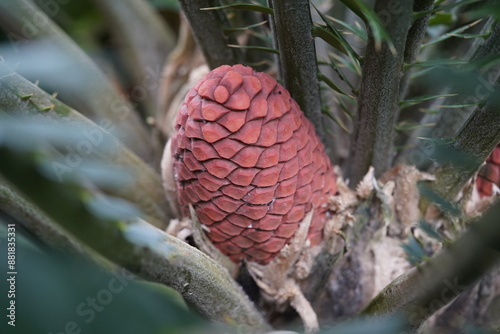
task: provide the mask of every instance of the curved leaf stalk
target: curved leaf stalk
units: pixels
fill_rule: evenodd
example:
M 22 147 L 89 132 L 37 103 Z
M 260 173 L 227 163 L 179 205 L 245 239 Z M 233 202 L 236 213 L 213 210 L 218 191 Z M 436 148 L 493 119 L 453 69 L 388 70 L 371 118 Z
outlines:
M 193 247 L 143 221 L 129 222 L 112 220 L 98 217 L 89 210 L 88 202 L 91 195 L 83 187 L 53 181 L 39 174 L 40 156 L 36 160 L 32 154 L 18 152 L 6 147 L 0 147 L 0 173 L 28 199 L 34 203 L 62 228 L 106 258 L 143 278 L 170 286 L 177 290 L 189 304 L 210 320 L 228 323 L 242 327 L 249 333 L 260 332 L 271 329 L 240 288 L 230 277 L 227 272 L 213 260 Z
M 23 224 L 23 226 L 46 244 L 66 252 L 83 253 L 82 246 L 71 237 L 58 228 L 56 223 L 42 211 L 13 189 L 4 178 L 0 176 L 0 210 Z
M 114 268 L 116 266 L 87 246 L 81 243 L 73 236 L 63 229 L 60 228 L 57 223 L 19 192 L 0 174 L 0 218 L 2 213 L 6 214 L 19 222 L 22 226 L 45 244 L 52 248 L 68 254 L 85 256 L 98 265 L 105 268 Z
M 102 122 L 100 127 L 76 111 L 56 99 L 14 72 L 8 74 L 0 77 L 1 96 L 0 101 L 0 109 L 15 115 L 21 115 L 36 119 L 41 122 L 79 125 L 82 132 L 82 140 L 66 154 L 60 163 L 52 166 L 57 175 L 58 179 L 65 180 L 71 177 L 76 169 L 84 165 L 84 159 L 95 158 L 124 168 L 133 178 L 133 182 L 118 189 L 108 190 L 111 194 L 128 200 L 136 204 L 156 227 L 165 227 L 171 218 L 176 217 L 176 211 L 174 206 L 170 207 L 165 201 L 165 197 L 160 176 L 142 160 L 108 132 L 113 129 L 114 124 L 107 122 Z M 0 71 L 8 71 L 8 69 L 0 63 Z M 175 203 L 175 199 L 170 199 L 168 203 Z
M 458 77 L 449 83 L 443 82 L 443 78 L 453 78 L 457 73 L 447 71 L 443 68 L 437 67 L 431 69 L 430 75 L 413 79 L 408 96 L 419 96 L 440 95 L 452 93 L 457 95 L 443 100 L 429 100 L 414 105 L 402 111 L 401 119 L 412 123 L 429 124 L 434 126 L 402 135 L 397 145 L 408 148 L 401 151 L 397 160 L 416 165 L 420 168 L 426 168 L 429 164 L 427 143 L 418 142 L 418 137 L 431 137 L 450 138 L 454 136 L 465 121 L 472 110 L 467 111 L 467 108 L 442 109 L 440 105 L 454 105 L 458 106 L 464 103 L 480 103 L 480 97 L 484 95 L 484 91 L 491 89 L 491 83 L 495 81 L 498 76 L 498 69 L 492 68 L 484 73 L 477 72 L 466 78 Z M 459 51 L 465 46 L 476 52 L 470 60 L 477 60 L 481 58 L 493 56 L 494 46 L 498 44 L 499 28 L 495 27 L 486 42 L 480 45 L 476 42 L 471 45 L 471 39 L 462 39 L 450 45 L 443 43 L 436 44 L 432 53 L 441 57 L 448 52 L 454 54 L 463 54 Z M 483 33 L 490 30 L 494 18 L 483 20 L 485 24 L 473 26 Z M 436 109 L 441 111 L 438 115 L 421 112 L 427 110 L 431 112 Z M 480 96 L 476 96 L 475 90 L 480 91 Z M 470 56 L 466 56 L 464 62 L 469 61 Z
M 485 96 L 492 93 L 494 83 L 500 75 L 500 66 L 489 67 L 486 71 L 481 71 L 481 69 L 473 70 L 471 75 L 474 79 L 469 81 L 479 84 L 479 87 L 461 87 L 458 83 L 452 88 L 457 95 L 443 101 L 441 105 L 445 105 L 477 104 L 481 103 Z M 451 138 L 457 133 L 458 129 L 462 126 L 473 109 L 468 111 L 467 108 L 458 108 L 450 110 L 443 110 L 434 128 L 441 129 L 440 133 L 440 137 L 447 138 Z M 500 57 L 500 24 L 496 23 L 489 37 L 477 50 L 470 60 L 472 63 L 490 60 L 494 57 Z M 449 124 L 450 118 L 462 121 L 456 121 L 452 124 Z M 450 113 L 456 114 L 453 117 Z M 474 77 L 480 78 L 478 81 Z
M 130 103 L 123 97 L 92 60 L 42 11 L 30 0 L 8 0 L 0 2 L 0 24 L 11 43 L 13 51 L 13 62 L 22 61 L 18 71 L 28 68 L 26 76 L 37 75 L 33 80 L 41 79 L 55 85 L 55 89 L 59 90 L 59 96 L 93 120 L 98 122 L 104 120 L 112 122 L 116 127 L 114 134 L 137 154 L 148 162 L 152 162 L 160 156 L 144 125 Z M 53 82 L 55 77 L 68 79 L 68 67 L 72 70 L 72 77 L 78 80 L 68 80 L 72 85 L 63 85 Z M 64 60 L 65 64 L 55 64 L 45 57 L 51 56 L 60 57 Z M 43 78 L 38 77 L 40 71 L 45 70 L 49 63 L 56 67 L 53 72 L 43 72 Z M 48 52 L 48 55 L 39 55 L 34 58 L 30 48 L 36 48 L 38 52 Z M 39 40 L 41 45 L 27 43 L 26 40 Z M 35 72 L 29 73 L 33 68 L 33 59 L 37 60 Z

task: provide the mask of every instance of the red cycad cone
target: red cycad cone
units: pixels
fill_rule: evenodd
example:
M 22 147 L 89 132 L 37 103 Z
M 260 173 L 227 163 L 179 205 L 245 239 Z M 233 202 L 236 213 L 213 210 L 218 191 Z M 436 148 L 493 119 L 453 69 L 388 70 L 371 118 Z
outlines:
M 493 185 L 500 186 L 500 145 L 498 145 L 493 151 L 487 159 L 485 164 L 478 174 L 476 181 L 476 186 L 478 190 L 481 197 L 487 196 L 491 196 L 493 193 Z
M 315 211 L 307 237 L 314 246 L 322 240 L 322 231 L 326 218 L 328 197 L 336 193 L 335 174 L 311 123 L 307 120 L 287 90 L 266 74 L 254 72 L 251 68 L 240 65 L 230 66 L 224 65 L 208 73 L 188 93 L 178 115 L 175 125 L 177 131 L 172 140 L 171 148 L 174 159 L 174 171 L 178 192 L 178 199 L 184 215 L 188 215 L 187 205 L 192 203 L 200 222 L 207 227 L 207 235 L 219 250 L 237 263 L 244 259 L 264 264 L 269 263 L 292 238 L 305 215 L 314 207 Z

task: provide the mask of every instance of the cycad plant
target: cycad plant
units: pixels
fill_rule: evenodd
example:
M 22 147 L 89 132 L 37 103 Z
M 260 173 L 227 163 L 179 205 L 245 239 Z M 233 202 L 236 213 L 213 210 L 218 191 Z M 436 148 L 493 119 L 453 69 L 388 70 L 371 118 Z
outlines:
M 1 0 L 0 5 L 1 46 L 0 83 L 0 219 L 2 223 L 2 281 L 9 296 L 4 305 L 7 332 L 58 332 L 264 333 L 274 330 L 332 333 L 372 332 L 477 333 L 500 330 L 499 283 L 500 208 L 496 202 L 499 193 L 500 91 L 500 6 L 496 1 L 480 0 L 292 0 L 247 1 L 201 0 L 106 0 L 84 1 Z

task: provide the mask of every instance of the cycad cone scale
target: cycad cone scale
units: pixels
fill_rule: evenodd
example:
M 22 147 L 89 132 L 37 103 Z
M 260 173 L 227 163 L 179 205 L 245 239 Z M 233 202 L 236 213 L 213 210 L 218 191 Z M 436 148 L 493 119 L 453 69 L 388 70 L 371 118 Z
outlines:
M 493 151 L 487 159 L 476 180 L 476 185 L 478 190 L 481 197 L 493 195 L 493 186 L 500 187 L 500 145 L 498 145 Z
M 332 166 L 312 125 L 305 117 L 297 104 L 286 90 L 267 74 L 254 72 L 251 68 L 241 65 L 230 66 L 224 65 L 208 73 L 188 92 L 175 123 L 176 133 L 172 138 L 171 152 L 174 159 L 174 172 L 177 188 L 178 200 L 184 215 L 189 216 L 188 205 L 192 204 L 200 222 L 206 226 L 207 236 L 220 251 L 237 263 L 244 259 L 262 264 L 268 264 L 292 238 L 305 215 L 314 208 L 314 213 L 308 235 L 311 246 L 321 242 L 323 229 L 328 213 L 326 205 L 329 197 L 336 193 L 335 177 Z

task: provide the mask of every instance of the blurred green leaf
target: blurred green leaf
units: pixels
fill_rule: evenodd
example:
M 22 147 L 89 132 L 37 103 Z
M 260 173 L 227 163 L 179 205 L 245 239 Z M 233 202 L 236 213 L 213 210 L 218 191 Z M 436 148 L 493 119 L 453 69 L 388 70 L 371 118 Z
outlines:
M 327 116 L 333 121 L 343 130 L 347 133 L 351 133 L 350 132 L 348 128 L 343 121 L 331 112 L 330 110 L 326 109 L 322 109 L 322 113 Z
M 152 292 L 156 291 L 159 295 L 163 295 L 167 299 L 176 304 L 181 308 L 192 313 L 185 301 L 179 293 L 173 289 L 165 285 L 149 281 L 143 280 L 137 280 L 138 285 L 142 286 L 144 288 L 152 291 Z M 210 324 L 205 324 L 208 325 Z
M 320 38 L 331 46 L 345 54 L 348 55 L 349 51 L 345 48 L 347 47 L 347 43 L 340 35 L 340 33 L 332 31 L 329 27 L 323 26 L 313 26 L 312 33 L 314 37 Z
M 352 97 L 352 96 L 348 94 L 341 89 L 329 78 L 320 72 L 319 74 L 318 72 L 318 79 L 326 84 L 335 91 L 343 95 L 349 96 Z
M 436 230 L 428 223 L 424 220 L 420 220 L 418 225 L 420 229 L 421 229 L 430 237 L 440 242 L 444 242 L 445 238 Z
M 353 93 L 357 93 L 356 89 L 350 81 L 345 75 L 343 72 L 335 62 L 335 61 L 331 55 L 329 55 L 329 63 L 327 63 L 337 74 L 340 78 L 343 81 L 348 85 Z
M 407 256 L 408 261 L 413 265 L 418 265 L 424 261 L 426 256 L 425 252 L 420 243 L 413 235 L 414 234 L 410 234 L 409 239 L 407 244 L 402 244 L 401 246 L 405 252 Z
M 0 14 L 2 26 L 15 36 L 9 45 L 2 46 L 1 54 L 4 58 L 14 64 L 22 64 L 15 70 L 20 71 L 33 80 L 41 80 L 44 85 L 48 83 L 49 91 L 57 91 L 64 99 L 96 121 L 105 120 L 114 122 L 115 127 L 123 131 L 117 133 L 121 140 L 139 155 L 151 162 L 157 153 L 145 126 L 131 105 L 119 91 L 119 89 L 74 41 L 69 38 L 52 20 L 50 16 L 44 13 L 30 0 L 0 1 Z M 26 20 L 37 16 L 39 22 L 44 22 L 36 26 Z M 30 34 L 26 33 L 27 24 L 30 25 Z M 9 78 L 2 77 L 2 81 L 10 82 Z
M 484 32 L 486 33 L 470 34 L 454 34 L 453 37 L 468 39 L 476 38 L 481 37 L 479 38 L 487 39 L 490 35 L 492 33 L 488 32 Z
M 447 26 L 451 25 L 454 21 L 454 17 L 452 13 L 440 12 L 438 12 L 431 16 L 429 20 L 429 26 L 442 25 L 447 25 Z
M 346 0 L 341 0 L 342 3 L 359 17 L 366 23 L 366 19 L 367 19 L 365 14 L 358 4 L 352 1 Z
M 500 55 L 496 54 L 491 56 L 479 58 L 471 61 L 466 64 L 461 68 L 461 72 L 468 72 L 478 70 L 482 71 L 486 71 L 500 63 Z
M 359 76 L 361 76 L 361 66 L 358 60 L 354 58 L 349 58 L 343 57 L 332 52 L 328 52 L 329 57 L 339 63 L 338 67 L 343 67 L 348 69 L 352 72 Z
M 161 79 L 161 69 L 164 65 L 165 60 L 175 47 L 176 43 L 176 35 L 166 22 L 177 15 L 170 13 L 164 18 L 147 0 L 123 0 L 119 1 L 113 0 L 90 0 L 100 12 L 106 25 L 106 29 L 109 33 L 111 39 L 118 42 L 110 45 L 111 51 L 118 59 L 110 61 L 116 66 L 115 70 L 123 73 L 118 73 L 121 86 L 127 91 L 127 95 L 134 106 L 144 117 L 156 117 L 158 113 L 156 102 Z M 144 92 L 134 94 L 139 87 Z M 124 68 L 116 64 L 117 60 Z M 153 83 L 145 84 L 152 79 Z
M 196 315 L 187 310 L 181 296 L 174 290 L 165 286 L 160 287 L 143 281 L 123 270 L 108 272 L 93 264 L 80 258 L 71 257 L 51 250 L 38 251 L 26 245 L 31 242 L 24 238 L 21 228 L 16 226 L 16 295 L 16 326 L 8 329 L 5 333 L 45 333 L 76 332 L 80 330 L 86 333 L 154 333 L 177 334 L 200 333 L 201 329 L 211 326 Z M 6 254 L 6 239 L 0 234 L 0 246 L 2 254 Z M 3 271 L 0 286 L 3 291 L 8 291 L 5 273 Z M 2 256 L 0 260 L 1 268 L 7 268 L 7 256 Z M 0 303 L 3 310 L 7 308 L 7 298 L 2 298 Z M 5 225 L 0 221 L 0 230 L 5 229 Z M 5 320 L 1 327 L 5 328 Z
M 328 15 L 325 15 L 326 18 L 332 22 L 336 23 L 340 25 L 357 36 L 365 42 L 368 38 L 367 31 L 357 24 L 357 22 L 353 25 L 347 23 L 341 20 L 335 18 Z
M 37 166 L 40 162 L 35 154 L 16 151 L 0 145 L 0 172 L 7 181 L 55 222 L 58 226 L 72 235 L 80 242 L 90 247 L 106 259 L 139 275 L 175 288 L 191 306 L 207 318 L 216 321 L 232 324 L 236 323 L 246 325 L 251 324 L 255 330 L 264 330 L 270 327 L 225 270 L 205 254 L 174 237 L 169 235 L 146 222 L 134 219 L 134 223 L 127 222 L 135 212 L 126 202 L 107 199 L 104 203 L 94 201 L 94 189 L 50 180 L 40 173 Z M 138 221 L 145 228 L 155 232 L 154 240 L 147 240 L 151 233 L 141 234 L 141 244 L 131 242 L 128 227 L 135 227 Z M 102 332 L 114 332 L 107 328 Z M 161 234 L 161 243 L 156 241 Z M 156 247 L 148 247 L 152 243 Z M 123 221 L 116 220 L 119 216 Z
M 469 168 L 476 165 L 476 159 L 471 155 L 461 151 L 457 149 L 453 146 L 453 140 L 437 138 L 429 138 L 435 145 L 435 150 L 430 157 L 440 164 L 450 164 L 455 166 L 458 168 Z
M 312 32 L 313 36 L 322 38 L 326 42 L 335 48 L 349 56 L 350 58 L 354 58 L 359 61 L 360 57 L 352 48 L 348 42 L 344 38 L 334 26 L 330 20 L 313 5 L 313 6 L 324 22 L 327 26 L 314 26 Z
M 142 214 L 136 207 L 136 206 L 129 202 L 120 198 L 102 195 L 93 196 L 86 200 L 85 203 L 88 209 L 97 217 L 104 219 L 114 220 L 121 221 L 131 221 Z
M 373 334 L 399 334 L 406 333 L 407 328 L 401 318 L 397 317 L 360 317 L 349 321 L 346 321 L 326 329 L 322 330 L 319 334 L 364 334 L 368 333 Z
M 470 104 L 465 104 L 447 105 L 438 105 L 434 106 L 437 108 L 444 109 L 449 109 L 464 108 L 468 107 L 477 106 L 477 103 L 472 104 L 472 103 Z
M 419 182 L 418 186 L 421 196 L 427 198 L 431 204 L 432 202 L 439 207 L 442 211 L 447 213 L 453 216 L 460 216 L 461 212 L 460 208 L 454 203 L 452 203 L 431 189 L 429 186 L 422 182 Z
M 199 9 L 202 10 L 209 10 L 228 9 L 228 8 L 237 9 L 248 10 L 253 11 L 260 12 L 271 15 L 275 13 L 274 12 L 272 8 L 265 6 L 257 4 L 243 3 L 233 3 L 235 4 L 231 4 L 213 7 L 203 8 Z
M 488 33 L 476 34 L 460 34 L 464 31 L 467 30 L 482 21 L 482 19 L 479 19 L 469 24 L 465 25 L 450 32 L 445 34 L 440 35 L 439 37 L 421 45 L 421 49 L 431 45 L 435 44 L 453 37 L 468 38 L 485 37 L 489 36 L 489 31 Z
M 71 168 L 70 172 L 64 174 L 65 180 L 76 183 L 81 184 L 85 182 L 90 182 L 104 189 L 113 189 L 117 190 L 132 186 L 134 181 L 132 176 L 127 169 L 95 159 L 90 158 L 82 161 L 78 166 Z M 58 175 L 54 173 L 54 169 L 59 162 L 60 166 L 66 162 L 61 158 L 57 159 L 55 158 L 51 161 L 42 160 L 40 163 L 40 167 L 44 175 L 56 181 L 60 181 Z
M 152 6 L 153 6 L 158 9 L 163 10 L 168 10 L 176 12 L 179 11 L 179 5 L 178 0 L 149 0 Z
M 160 247 L 167 248 L 172 248 L 167 245 L 169 244 L 165 245 L 163 236 L 155 229 L 151 226 L 140 221 L 134 221 L 127 225 L 123 230 L 125 238 L 132 242 L 132 243 L 137 244 L 143 247 L 148 247 L 152 249 L 156 249 Z
M 372 34 L 375 41 L 375 45 L 376 49 L 380 49 L 383 42 L 387 43 L 388 47 L 394 55 L 396 52 L 395 48 L 391 39 L 381 22 L 379 18 L 375 12 L 366 6 L 365 2 L 358 0 L 341 0 L 342 3 L 350 9 L 362 19 L 371 29 Z
M 423 113 L 432 114 L 439 114 L 440 112 L 440 110 L 438 109 L 432 109 L 420 108 L 419 111 Z
M 470 12 L 469 13 L 472 17 L 477 18 L 479 18 L 487 16 L 491 16 L 495 17 L 497 20 L 500 20 L 500 3 L 491 1 L 492 2 L 485 2 L 485 4 L 484 5 L 474 9 Z
M 423 17 L 426 15 L 431 14 L 436 12 L 448 10 L 453 8 L 465 5 L 479 2 L 484 0 L 463 0 L 457 2 L 442 6 L 437 6 L 437 4 L 435 5 L 433 9 L 417 12 L 415 12 L 413 16 L 415 20 Z
M 253 28 L 262 26 L 268 23 L 266 22 L 268 21 L 263 21 L 258 23 L 249 25 L 248 26 L 238 27 L 227 27 L 223 28 L 224 33 L 237 32 L 249 30 Z
M 425 123 L 405 122 L 404 121 L 399 123 L 394 128 L 398 131 L 411 131 L 416 129 L 420 129 L 425 127 L 429 127 L 435 125 L 434 123 Z
M 427 68 L 431 67 L 448 66 L 452 66 L 468 64 L 468 61 L 456 59 L 430 59 L 432 60 L 427 60 L 410 64 L 406 64 L 404 65 L 405 69 L 412 68 Z
M 454 96 L 458 95 L 456 94 L 441 94 L 437 95 L 429 95 L 412 98 L 404 100 L 399 102 L 400 108 L 401 110 L 422 102 L 437 99 Z
M 337 95 L 336 98 L 338 104 L 347 116 L 348 115 L 352 120 L 354 117 L 354 112 L 351 110 L 349 108 L 344 99 L 348 100 L 354 104 L 354 106 L 353 108 L 355 112 L 356 108 L 355 106 L 357 101 L 356 99 L 350 99 L 349 97 L 342 95 Z
M 280 53 L 280 51 L 276 49 L 260 46 L 256 46 L 240 45 L 228 44 L 227 46 L 231 48 L 247 49 L 252 50 L 256 50 L 268 52 L 278 54 Z
M 410 75 L 410 80 L 413 80 L 417 78 L 422 77 L 426 75 L 430 72 L 433 71 L 434 67 L 425 67 L 421 69 L 416 69 L 411 72 Z M 406 64 L 404 66 L 405 70 L 407 69 Z
M 16 224 L 16 232 L 20 233 L 16 233 L 15 240 L 16 247 L 19 246 L 41 254 L 45 251 L 44 245 L 37 241 L 34 236 L 30 235 L 25 235 L 24 231 L 24 227 L 20 226 Z M 4 242 L 8 237 L 8 225 L 13 223 L 12 219 L 5 219 L 4 214 L 3 209 L 0 213 L 0 249 L 4 252 L 2 254 L 7 254 L 1 247 L 6 244 Z M 7 269 L 7 266 L 2 267 Z
M 45 146 L 48 144 L 54 147 L 59 148 L 75 147 L 83 142 L 88 140 L 86 128 L 77 124 L 70 122 L 64 122 L 64 125 L 36 120 L 31 119 L 27 117 L 14 117 L 8 116 L 4 111 L 20 116 L 23 111 L 17 111 L 5 110 L 4 106 L 0 104 L 0 115 L 1 121 L 0 142 L 9 147 L 25 151 L 32 151 Z M 112 146 L 109 137 L 103 136 L 102 141 L 92 149 L 101 151 L 103 153 L 110 153 Z M 37 103 L 34 97 L 29 99 L 32 104 Z
M 163 228 L 176 210 L 165 203 L 165 193 L 162 187 L 160 175 L 126 147 L 112 133 L 121 137 L 130 135 L 119 132 L 119 128 L 112 118 L 102 120 L 97 124 L 87 118 L 11 70 L 4 64 L 0 62 L 0 72 L 6 71 L 5 76 L 0 76 L 0 115 L 1 119 L 0 124 L 4 131 L 0 135 L 0 142 L 7 141 L 14 145 L 24 145 L 27 151 L 42 151 L 51 156 L 50 164 L 58 165 L 53 175 L 60 181 L 67 177 L 73 177 L 77 175 L 78 167 L 88 161 L 100 160 L 107 164 L 120 165 L 133 175 L 133 186 L 126 187 L 126 179 L 116 190 L 110 191 L 113 195 L 127 199 L 137 204 L 148 215 L 148 221 Z M 53 150 L 45 146 L 52 145 L 61 155 L 52 154 Z M 50 110 L 40 111 L 45 106 L 51 106 Z M 118 107 L 115 111 L 126 111 Z M 44 168 L 44 173 L 51 170 Z
M 476 327 L 475 325 L 469 324 L 465 324 L 461 330 L 462 333 L 465 334 L 493 334 L 498 333 L 498 330 L 495 331 L 491 330 L 487 330 L 480 328 Z
M 437 62 L 429 61 L 423 64 L 425 69 L 432 69 L 426 75 L 424 79 L 429 85 L 437 85 L 436 87 L 453 84 L 453 92 L 459 93 L 458 97 L 452 99 L 453 102 L 448 102 L 449 108 L 446 103 L 442 103 L 444 109 L 456 108 L 465 105 L 475 105 L 484 101 L 494 90 L 493 84 L 485 73 L 485 69 L 490 68 L 496 64 L 500 63 L 500 56 L 483 58 L 469 62 L 456 61 L 454 60 L 446 61 L 440 65 L 433 67 Z M 481 88 L 481 94 L 478 94 L 478 88 Z M 437 108 L 435 105 L 433 108 Z

